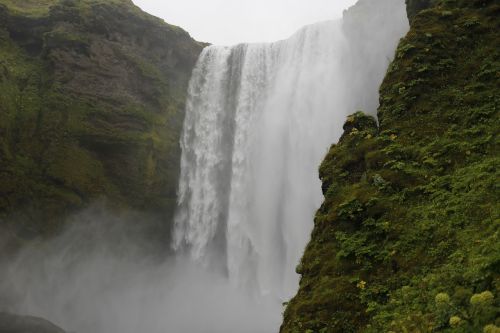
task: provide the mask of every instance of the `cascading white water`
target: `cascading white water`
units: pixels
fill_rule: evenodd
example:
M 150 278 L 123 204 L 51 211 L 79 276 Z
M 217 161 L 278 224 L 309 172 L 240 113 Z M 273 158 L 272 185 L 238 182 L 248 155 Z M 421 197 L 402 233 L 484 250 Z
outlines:
M 192 257 L 218 265 L 222 259 L 231 279 L 258 287 L 262 291 L 278 290 L 280 286 L 289 291 L 297 282 L 292 270 L 306 243 L 312 222 L 312 213 L 322 198 L 316 170 L 325 149 L 332 140 L 337 118 L 330 122 L 336 108 L 343 108 L 342 89 L 334 89 L 325 95 L 323 88 L 340 86 L 338 73 L 341 65 L 340 53 L 335 49 L 344 44 L 339 22 L 327 22 L 305 28 L 289 40 L 272 44 L 240 45 L 232 48 L 212 46 L 204 50 L 194 74 L 190 89 L 182 147 L 183 151 L 181 184 L 179 190 L 181 206 L 176 222 L 175 245 L 189 244 Z
M 186 250 L 193 259 L 225 270 L 230 280 L 264 294 L 271 294 L 280 298 L 288 298 L 296 288 L 297 280 L 294 269 L 307 242 L 312 225 L 314 211 L 319 207 L 322 199 L 317 169 L 330 144 L 340 137 L 343 122 L 348 114 L 360 109 L 373 113 L 377 109 L 378 88 L 399 39 L 408 28 L 403 0 L 363 1 L 345 13 L 343 20 L 320 23 L 306 27 L 287 40 L 269 44 L 243 44 L 232 47 L 210 46 L 204 50 L 194 71 L 189 90 L 183 136 L 181 140 L 182 154 L 178 212 L 176 217 L 173 246 L 176 250 Z

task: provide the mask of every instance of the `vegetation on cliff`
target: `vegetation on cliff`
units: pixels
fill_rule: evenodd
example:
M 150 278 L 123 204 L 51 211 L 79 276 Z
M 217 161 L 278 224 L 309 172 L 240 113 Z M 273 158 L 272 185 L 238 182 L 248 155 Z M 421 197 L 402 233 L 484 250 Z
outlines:
M 500 332 L 500 244 L 499 240 L 500 212 L 499 166 L 500 48 L 500 3 L 490 0 L 469 0 L 413 1 L 408 2 L 412 29 L 401 42 L 380 91 L 379 127 L 374 119 L 361 113 L 351 115 L 344 126 L 345 132 L 338 144 L 332 146 L 320 169 L 325 201 L 317 213 L 311 241 L 296 271 L 302 275 L 299 292 L 286 308 L 282 333 L 389 332 Z
M 182 125 L 184 100 L 191 71 L 203 46 L 183 31 L 143 12 L 129 0 L 42 0 L 0 0 L 0 221 L 14 221 L 8 228 L 18 235 L 27 236 L 52 231 L 65 215 L 101 197 L 116 205 L 161 214 L 168 218 L 174 207 L 180 156 L 178 141 Z

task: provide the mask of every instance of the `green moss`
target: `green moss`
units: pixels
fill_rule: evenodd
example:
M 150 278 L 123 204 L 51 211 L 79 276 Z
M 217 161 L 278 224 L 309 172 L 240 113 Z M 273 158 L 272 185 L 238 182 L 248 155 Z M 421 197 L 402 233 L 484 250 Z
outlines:
M 19 15 L 41 16 L 48 13 L 49 8 L 53 5 L 59 1 L 57 0 L 22 0 L 24 1 L 16 0 L 2 0 L 0 3 L 8 7 L 10 10 Z
M 102 1 L 95 0 L 75 1 L 18 1 L 0 0 L 0 37 L 0 221 L 14 221 L 13 231 L 30 235 L 53 232 L 66 215 L 104 197 L 112 205 L 161 215 L 167 223 L 174 209 L 180 155 L 179 138 L 182 125 L 185 93 L 189 77 L 202 45 L 191 39 L 187 33 L 141 11 L 128 0 Z
M 299 293 L 288 303 L 281 332 L 414 332 L 480 332 L 488 325 L 494 325 L 499 315 L 500 258 L 499 243 L 500 212 L 499 169 L 499 100 L 500 83 L 499 68 L 500 50 L 498 6 L 494 1 L 457 1 L 431 1 L 428 7 L 412 16 L 411 30 L 401 42 L 380 91 L 379 128 L 353 126 L 353 119 L 364 118 L 358 113 L 347 119 L 344 136 L 331 149 L 320 168 L 325 200 L 317 214 L 311 241 L 307 247 L 300 265 L 301 280 Z M 447 295 L 449 301 L 436 303 L 436 295 Z M 487 297 L 487 302 L 476 302 Z
M 90 6 L 103 3 L 114 5 L 124 5 L 133 6 L 132 1 L 128 0 L 78 0 L 80 1 L 72 0 L 1 0 L 0 3 L 4 5 L 16 15 L 24 16 L 37 17 L 48 15 L 51 8 L 60 4 L 67 6 L 73 6 L 81 8 L 79 9 L 87 8 Z

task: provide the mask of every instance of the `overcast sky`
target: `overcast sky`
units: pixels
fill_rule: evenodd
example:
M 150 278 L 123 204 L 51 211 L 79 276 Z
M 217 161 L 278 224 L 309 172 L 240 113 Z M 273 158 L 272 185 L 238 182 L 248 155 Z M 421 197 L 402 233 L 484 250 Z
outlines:
M 354 4 L 357 0 L 133 0 L 135 4 L 151 14 L 162 18 L 168 23 L 180 26 L 186 30 L 197 40 L 222 45 L 228 45 L 243 42 L 266 42 L 280 40 L 288 37 L 301 27 L 308 24 L 341 17 L 343 10 Z

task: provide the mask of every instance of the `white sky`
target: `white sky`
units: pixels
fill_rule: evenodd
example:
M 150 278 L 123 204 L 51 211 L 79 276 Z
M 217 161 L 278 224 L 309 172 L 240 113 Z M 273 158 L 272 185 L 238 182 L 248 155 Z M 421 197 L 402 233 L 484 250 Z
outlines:
M 341 17 L 343 10 L 354 4 L 357 0 L 133 0 L 135 4 L 151 14 L 162 18 L 168 23 L 180 26 L 191 34 L 196 40 L 215 44 L 228 45 L 243 42 L 267 42 L 280 40 L 288 37 L 301 27 L 308 24 Z

